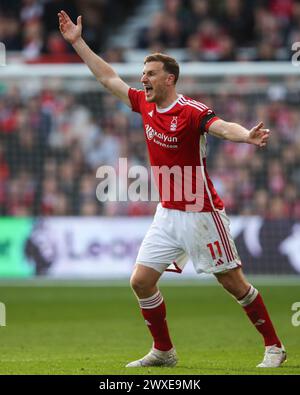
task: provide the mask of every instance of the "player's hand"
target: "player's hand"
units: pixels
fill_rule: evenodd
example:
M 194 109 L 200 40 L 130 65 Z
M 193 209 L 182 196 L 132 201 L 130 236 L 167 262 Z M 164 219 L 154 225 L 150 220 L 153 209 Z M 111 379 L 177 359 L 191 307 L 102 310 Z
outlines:
M 265 129 L 264 126 L 263 122 L 260 122 L 260 123 L 251 129 L 249 134 L 248 141 L 246 142 L 256 145 L 260 147 L 265 147 L 268 141 L 270 133 L 270 129 Z
M 82 28 L 82 17 L 78 16 L 77 20 L 77 24 L 73 23 L 68 15 L 65 11 L 61 11 L 58 13 L 59 23 L 59 28 L 61 33 L 65 40 L 72 44 L 74 44 L 77 40 L 81 38 Z

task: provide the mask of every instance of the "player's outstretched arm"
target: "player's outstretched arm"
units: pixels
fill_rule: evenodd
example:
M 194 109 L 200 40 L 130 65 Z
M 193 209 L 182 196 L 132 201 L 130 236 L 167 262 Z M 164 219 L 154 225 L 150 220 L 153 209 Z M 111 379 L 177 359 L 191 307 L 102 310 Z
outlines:
M 236 123 L 227 122 L 220 119 L 212 123 L 209 128 L 209 133 L 217 137 L 225 139 L 236 142 L 242 142 L 256 145 L 257 146 L 262 147 L 266 146 L 270 133 L 269 129 L 264 128 L 263 122 L 261 122 L 250 130 L 247 129 L 240 125 Z
M 59 28 L 64 39 L 70 43 L 95 76 L 98 81 L 109 91 L 120 99 L 130 107 L 131 105 L 128 95 L 129 86 L 122 80 L 109 64 L 91 50 L 81 36 L 82 32 L 82 18 L 80 15 L 77 19 L 77 23 L 75 25 L 65 11 L 58 12 L 59 24 Z

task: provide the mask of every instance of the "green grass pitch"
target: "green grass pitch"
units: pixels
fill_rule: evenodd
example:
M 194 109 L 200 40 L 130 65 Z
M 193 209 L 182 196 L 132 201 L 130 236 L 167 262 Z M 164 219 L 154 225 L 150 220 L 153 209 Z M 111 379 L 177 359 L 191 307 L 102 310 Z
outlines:
M 200 285 L 177 287 L 162 283 L 161 288 L 166 301 L 169 326 L 179 357 L 179 364 L 174 368 L 152 368 L 124 369 L 125 364 L 147 353 L 151 345 L 151 338 L 141 316 L 135 299 L 129 286 L 51 287 L 9 287 L 2 284 L 0 288 L 0 301 L 6 305 L 6 327 L 0 327 L 0 374 L 94 374 L 98 375 L 155 374 L 281 374 L 300 374 L 300 326 L 296 327 L 291 324 L 292 311 L 291 307 L 293 303 L 300 300 L 299 284 L 292 286 L 259 286 L 274 323 L 286 347 L 288 354 L 288 361 L 279 369 L 259 369 L 254 367 L 261 361 L 263 354 L 263 345 L 260 336 L 249 322 L 247 317 L 238 304 L 219 285 L 205 286 Z

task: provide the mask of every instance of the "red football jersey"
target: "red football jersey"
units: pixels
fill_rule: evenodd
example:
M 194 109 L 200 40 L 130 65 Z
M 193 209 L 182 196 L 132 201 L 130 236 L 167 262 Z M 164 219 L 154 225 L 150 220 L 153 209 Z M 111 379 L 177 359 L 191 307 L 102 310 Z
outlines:
M 167 108 L 161 109 L 157 108 L 156 103 L 147 103 L 144 91 L 129 88 L 129 97 L 133 111 L 140 113 L 142 117 L 151 166 L 158 188 L 162 207 L 187 211 L 213 211 L 224 207 L 223 203 L 216 192 L 206 170 L 206 133 L 209 127 L 215 120 L 219 119 L 207 106 L 188 97 L 181 95 Z

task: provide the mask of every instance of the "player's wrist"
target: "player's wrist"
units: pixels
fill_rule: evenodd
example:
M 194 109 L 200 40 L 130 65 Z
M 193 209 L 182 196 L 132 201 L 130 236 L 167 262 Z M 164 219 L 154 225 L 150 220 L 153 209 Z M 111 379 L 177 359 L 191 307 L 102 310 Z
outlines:
M 252 144 L 251 138 L 250 135 L 250 131 L 249 131 L 245 134 L 244 139 L 244 143 Z
M 84 41 L 83 42 L 82 36 L 80 36 L 75 39 L 71 41 L 70 40 L 70 44 L 74 47 L 72 48 L 76 49 L 76 47 L 80 46 Z

